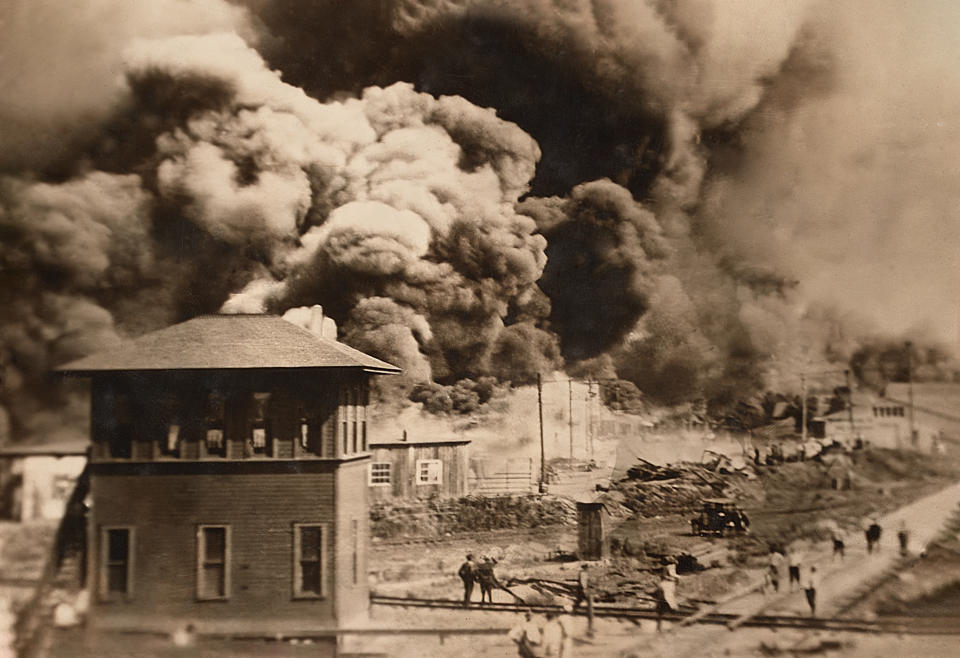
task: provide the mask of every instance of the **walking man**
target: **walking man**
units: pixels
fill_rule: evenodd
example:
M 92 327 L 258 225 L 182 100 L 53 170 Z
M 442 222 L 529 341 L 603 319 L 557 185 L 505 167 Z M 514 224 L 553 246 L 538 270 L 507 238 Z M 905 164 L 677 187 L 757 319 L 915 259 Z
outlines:
M 909 532 L 905 520 L 900 520 L 898 527 L 898 538 L 900 549 L 900 555 L 906 557 L 909 538 Z
M 590 580 L 588 570 L 588 564 L 584 563 L 581 567 L 581 570 L 578 575 L 577 590 L 577 595 L 573 607 L 575 611 L 582 602 L 586 601 L 589 595 L 590 585 Z
M 464 597 L 463 602 L 465 607 L 469 606 L 471 600 L 472 592 L 477 576 L 477 566 L 474 560 L 473 554 L 467 554 L 465 562 L 460 567 L 458 571 L 458 575 L 462 581 L 464 590 Z
M 811 565 L 804 580 L 803 587 L 804 592 L 811 611 L 811 616 L 816 616 L 816 593 L 819 583 L 819 576 L 816 567 Z
M 865 532 L 867 543 L 867 552 L 872 554 L 875 544 L 879 551 L 879 543 L 882 532 L 882 528 L 874 517 L 871 521 Z
M 788 554 L 788 563 L 789 585 L 790 591 L 794 592 L 794 586 L 795 584 L 799 589 L 801 584 L 800 573 L 800 569 L 803 559 L 803 554 L 798 551 L 791 550 Z
M 843 531 L 837 525 L 832 532 L 833 551 L 832 555 L 834 560 L 838 555 L 843 562 L 845 547 L 845 536 Z

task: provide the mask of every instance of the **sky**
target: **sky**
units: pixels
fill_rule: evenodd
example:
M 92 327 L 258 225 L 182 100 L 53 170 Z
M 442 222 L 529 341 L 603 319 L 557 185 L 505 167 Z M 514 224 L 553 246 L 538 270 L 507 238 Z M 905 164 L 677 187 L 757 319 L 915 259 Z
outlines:
M 960 150 L 960 7 L 954 2 L 697 0 L 493 0 L 371 1 L 81 0 L 67 12 L 55 0 L 13 0 L 0 7 L 0 298 L 0 356 L 4 365 L 0 428 L 17 437 L 37 434 L 80 405 L 76 396 L 45 383 L 48 368 L 142 333 L 207 312 L 282 312 L 319 303 L 338 324 L 342 340 L 402 366 L 407 374 L 388 394 L 401 399 L 428 385 L 443 394 L 490 378 L 523 386 L 541 372 L 627 379 L 657 405 L 704 401 L 718 409 L 765 390 L 793 391 L 800 371 L 871 364 L 907 339 L 915 342 L 914 360 L 929 379 L 951 377 L 960 338 L 960 177 L 956 155 Z

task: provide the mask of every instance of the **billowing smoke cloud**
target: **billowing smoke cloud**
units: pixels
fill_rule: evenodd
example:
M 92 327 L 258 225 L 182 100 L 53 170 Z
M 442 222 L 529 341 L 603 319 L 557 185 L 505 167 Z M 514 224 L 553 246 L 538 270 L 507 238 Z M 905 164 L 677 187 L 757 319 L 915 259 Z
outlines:
M 672 0 L 470 0 L 383 2 L 165 0 L 149 3 L 91 2 L 66 17 L 54 3 L 16 1 L 0 10 L 0 54 L 17 69 L 0 71 L 0 172 L 0 296 L 11 313 L 0 319 L 0 354 L 5 365 L 0 424 L 18 436 L 37 434 L 41 409 L 71 404 L 75 396 L 42 383 L 42 373 L 56 362 L 206 311 L 282 312 L 319 303 L 337 322 L 344 340 L 407 369 L 394 393 L 470 402 L 485 397 L 490 378 L 522 385 L 561 366 L 576 374 L 629 379 L 651 401 L 670 405 L 705 399 L 717 409 L 764 389 L 796 390 L 797 372 L 854 367 L 865 382 L 886 363 L 885 330 L 914 332 L 919 376 L 950 377 L 949 350 L 928 348 L 911 325 L 932 319 L 934 339 L 954 338 L 958 276 L 953 168 L 960 91 L 937 56 L 952 47 L 957 9 L 935 4 L 916 10 L 893 2 L 872 3 L 868 9 L 811 2 Z

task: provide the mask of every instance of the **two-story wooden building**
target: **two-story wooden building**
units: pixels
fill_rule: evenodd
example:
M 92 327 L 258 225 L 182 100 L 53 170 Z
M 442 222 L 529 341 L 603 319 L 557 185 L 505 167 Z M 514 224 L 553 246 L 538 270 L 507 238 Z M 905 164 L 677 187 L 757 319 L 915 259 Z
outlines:
M 398 373 L 398 368 L 272 315 L 216 315 L 199 317 L 141 337 L 114 351 L 90 356 L 61 367 L 60 372 L 91 378 L 92 409 L 87 581 L 92 588 L 90 622 L 94 627 L 167 630 L 191 622 L 200 631 L 283 633 L 341 628 L 366 619 L 369 603 L 367 579 L 369 438 L 367 428 L 368 381 L 372 375 Z

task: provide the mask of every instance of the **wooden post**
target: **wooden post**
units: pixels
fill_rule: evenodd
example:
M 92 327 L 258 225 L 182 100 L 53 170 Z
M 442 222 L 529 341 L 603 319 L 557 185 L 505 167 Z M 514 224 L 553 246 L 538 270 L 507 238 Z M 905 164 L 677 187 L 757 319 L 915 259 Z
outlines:
M 538 489 L 539 493 L 545 493 L 546 487 L 545 452 L 543 416 L 542 389 L 542 376 L 538 372 L 537 377 L 538 405 L 539 427 L 541 461 L 540 468 L 540 476 Z
M 594 637 L 594 607 L 593 594 L 588 592 L 586 599 L 587 607 L 587 619 L 588 623 L 587 632 L 587 637 Z
M 573 402 L 572 379 L 568 380 L 569 401 L 568 408 L 569 440 L 569 457 L 571 465 L 574 457 L 574 435 L 573 412 Z
M 854 423 L 853 398 L 853 392 L 850 375 L 850 370 L 845 368 L 844 373 L 849 397 L 847 406 L 848 410 L 851 433 L 851 439 L 856 440 L 856 435 Z
M 807 390 L 805 373 L 801 373 L 801 386 L 802 390 L 801 394 L 802 398 L 801 402 L 802 404 L 802 422 L 801 433 L 803 446 L 805 446 L 807 439 Z
M 912 377 L 912 342 L 906 341 L 905 346 L 907 358 L 908 394 L 908 414 L 910 438 L 910 445 L 913 446 L 917 445 L 914 417 L 914 395 Z

